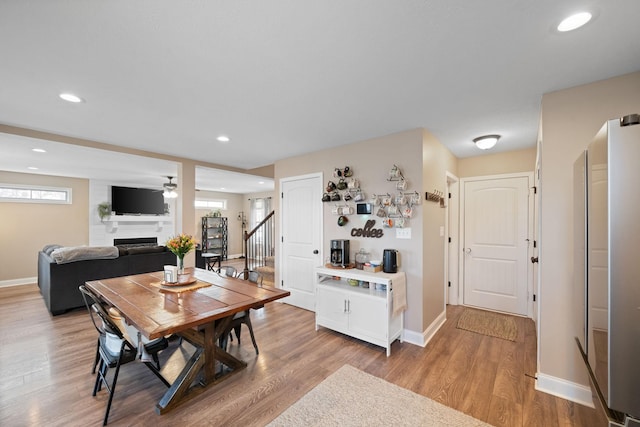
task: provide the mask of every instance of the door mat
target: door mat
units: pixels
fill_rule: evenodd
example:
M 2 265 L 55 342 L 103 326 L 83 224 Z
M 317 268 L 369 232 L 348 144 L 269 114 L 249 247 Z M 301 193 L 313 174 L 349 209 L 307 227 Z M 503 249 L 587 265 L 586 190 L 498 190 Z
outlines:
M 485 335 L 512 341 L 516 341 L 518 330 L 516 322 L 512 317 L 492 312 L 479 310 L 465 309 L 460 317 L 458 321 L 457 328 Z

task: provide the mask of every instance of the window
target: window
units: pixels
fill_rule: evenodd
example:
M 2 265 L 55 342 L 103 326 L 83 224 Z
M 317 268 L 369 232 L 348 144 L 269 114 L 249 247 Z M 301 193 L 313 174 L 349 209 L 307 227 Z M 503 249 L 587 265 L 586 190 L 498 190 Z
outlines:
M 195 199 L 195 208 L 200 209 L 215 209 L 226 210 L 227 200 L 213 200 L 199 199 Z
M 15 202 L 38 203 L 67 204 L 71 204 L 72 198 L 72 188 L 45 187 L 29 185 L 7 184 L 0 184 L 0 202 Z

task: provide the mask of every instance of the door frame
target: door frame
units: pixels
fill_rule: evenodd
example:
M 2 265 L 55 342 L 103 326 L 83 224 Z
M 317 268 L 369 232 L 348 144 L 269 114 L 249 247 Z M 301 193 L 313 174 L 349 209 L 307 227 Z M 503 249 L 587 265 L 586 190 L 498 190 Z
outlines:
M 277 242 L 278 246 L 278 267 L 276 288 L 282 288 L 284 268 L 286 268 L 285 262 L 283 238 L 284 222 L 283 193 L 282 187 L 285 182 L 299 181 L 305 179 L 319 178 L 320 188 L 320 194 L 322 194 L 323 190 L 324 177 L 322 172 L 316 172 L 307 174 L 280 178 L 278 189 L 280 193 L 279 204 L 279 212 L 280 212 L 278 224 L 280 241 Z M 324 252 L 324 231 L 323 227 L 324 223 L 324 210 L 321 208 L 319 215 L 320 220 L 318 225 L 319 231 L 319 258 L 321 262 L 325 259 Z M 277 301 L 286 302 L 286 298 Z M 315 274 L 313 279 L 315 282 Z
M 445 271 L 444 286 L 445 304 L 458 305 L 461 303 L 459 296 L 459 268 L 460 258 L 458 249 L 460 244 L 459 236 L 460 232 L 460 217 L 459 213 L 460 205 L 460 181 L 458 177 L 447 171 L 446 174 L 446 182 L 447 190 L 445 196 L 446 205 L 445 220 L 445 236 L 444 243 Z M 455 235 L 451 239 L 451 234 Z
M 533 265 L 529 261 L 533 253 L 533 244 L 535 231 L 533 226 L 534 222 L 534 172 L 523 172 L 521 173 L 515 173 L 480 176 L 468 177 L 460 179 L 460 232 L 458 244 L 458 248 L 463 248 L 465 239 L 464 218 L 465 220 L 465 191 L 464 189 L 466 182 L 481 181 L 496 179 L 521 178 L 525 176 L 528 180 L 528 198 L 527 239 L 528 243 L 527 248 L 527 253 L 525 262 L 527 267 L 527 318 L 534 318 L 534 305 L 533 301 L 534 287 L 534 270 Z M 464 262 L 460 261 L 458 265 L 459 291 L 459 304 L 466 305 L 464 301 Z

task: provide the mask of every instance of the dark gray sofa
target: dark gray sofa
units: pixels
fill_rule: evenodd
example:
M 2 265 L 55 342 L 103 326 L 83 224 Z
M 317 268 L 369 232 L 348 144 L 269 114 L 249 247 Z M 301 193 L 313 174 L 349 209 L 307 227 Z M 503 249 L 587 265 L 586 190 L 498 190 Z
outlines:
M 87 281 L 163 270 L 163 265 L 176 265 L 176 256 L 163 246 L 118 246 L 118 257 L 111 259 L 92 259 L 59 264 L 55 261 L 51 254 L 60 245 L 48 245 L 38 253 L 38 285 L 46 306 L 52 315 L 58 315 L 72 309 L 85 306 L 78 287 Z

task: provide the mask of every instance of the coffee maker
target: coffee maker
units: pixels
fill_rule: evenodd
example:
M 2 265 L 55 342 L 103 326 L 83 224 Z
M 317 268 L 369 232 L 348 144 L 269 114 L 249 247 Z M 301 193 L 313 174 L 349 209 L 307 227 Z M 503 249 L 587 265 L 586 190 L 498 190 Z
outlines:
M 349 266 L 349 240 L 340 239 L 338 240 L 331 240 L 330 261 L 332 266 L 336 267 L 340 267 L 344 268 Z

